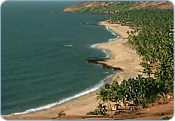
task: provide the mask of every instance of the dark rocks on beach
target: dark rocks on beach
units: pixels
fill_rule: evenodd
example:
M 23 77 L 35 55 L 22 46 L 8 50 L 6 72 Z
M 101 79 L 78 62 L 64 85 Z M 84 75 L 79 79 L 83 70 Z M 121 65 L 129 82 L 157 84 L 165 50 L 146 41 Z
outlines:
M 98 58 L 100 59 L 96 58 L 92 59 L 94 58 L 91 59 L 90 59 L 85 60 L 89 63 L 98 64 L 102 65 L 103 68 L 105 69 L 105 68 L 109 69 L 118 70 L 123 70 L 121 68 L 113 67 L 106 65 L 108 64 L 102 63 L 107 60 L 107 58 L 103 59 Z
M 82 25 L 98 25 L 97 22 L 81 22 L 83 23 L 79 23 Z

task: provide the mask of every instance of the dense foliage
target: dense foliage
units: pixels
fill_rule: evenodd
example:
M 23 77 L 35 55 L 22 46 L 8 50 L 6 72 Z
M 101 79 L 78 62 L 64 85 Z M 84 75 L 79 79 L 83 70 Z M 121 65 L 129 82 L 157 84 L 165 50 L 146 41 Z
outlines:
M 146 104 L 154 102 L 158 99 L 163 98 L 165 104 L 167 101 L 167 95 L 173 93 L 174 68 L 174 57 L 173 50 L 174 52 L 173 33 L 173 10 L 169 9 L 170 10 L 150 9 L 134 9 L 127 11 L 122 11 L 109 15 L 109 19 L 111 23 L 120 23 L 123 25 L 128 25 L 134 29 L 134 31 L 128 32 L 129 36 L 129 43 L 133 45 L 139 55 L 142 57 L 143 61 L 141 64 L 144 68 L 143 73 L 148 75 L 144 77 L 142 75 L 138 75 L 135 79 L 131 78 L 127 80 L 123 80 L 120 85 L 115 81 L 111 85 L 107 84 L 101 89 L 97 95 L 97 99 L 100 99 L 104 103 L 109 104 L 109 110 L 111 107 L 110 102 L 115 102 L 118 107 L 121 103 L 130 107 L 134 106 L 134 109 L 141 105 L 144 109 L 148 105 Z
M 140 105 L 147 108 L 147 104 L 153 102 L 158 98 L 163 97 L 165 103 L 167 100 L 167 94 L 173 93 L 174 68 L 174 57 L 173 50 L 174 52 L 173 35 L 173 10 L 162 10 L 154 9 L 156 10 L 146 9 L 135 9 L 128 11 L 121 11 L 114 14 L 110 14 L 109 17 L 111 23 L 121 22 L 124 25 L 130 25 L 130 27 L 134 27 L 134 31 L 128 32 L 129 36 L 129 43 L 134 46 L 138 54 L 142 57 L 143 61 L 141 64 L 144 68 L 143 72 L 149 76 L 147 77 L 142 77 L 142 75 L 138 75 L 137 79 L 131 78 L 127 80 L 123 80 L 120 85 L 115 81 L 114 81 L 112 85 L 106 84 L 104 88 L 102 88 L 98 94 L 97 98 L 104 102 L 116 102 L 119 106 L 121 102 L 125 105 L 131 105 L 136 107 Z
M 161 10 L 157 9 L 153 10 L 147 9 L 143 9 L 137 10 L 139 9 L 135 9 L 130 11 L 125 11 L 119 12 L 115 14 L 111 14 L 109 17 L 112 23 L 118 21 L 124 23 L 122 24 L 126 24 L 127 22 L 131 23 L 130 26 L 141 27 L 136 37 L 134 33 L 138 31 L 137 27 L 135 31 L 130 33 L 129 38 L 129 42 L 134 45 L 138 54 L 142 56 L 143 60 L 149 62 L 149 64 L 142 63 L 142 64 L 145 68 L 145 72 L 149 72 L 150 66 L 151 68 L 153 64 L 156 65 L 156 69 L 154 73 L 154 75 L 157 80 L 166 82 L 167 81 L 173 83 L 174 77 L 174 60 L 173 49 L 174 51 L 173 45 L 174 47 L 173 40 L 173 10 Z

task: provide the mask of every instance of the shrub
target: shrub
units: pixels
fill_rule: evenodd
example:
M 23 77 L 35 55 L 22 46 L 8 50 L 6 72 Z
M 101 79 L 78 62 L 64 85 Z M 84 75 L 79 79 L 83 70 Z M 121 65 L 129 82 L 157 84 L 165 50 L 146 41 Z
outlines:
M 64 111 L 60 111 L 58 114 L 58 117 L 65 116 L 66 116 L 66 112 L 65 114 Z

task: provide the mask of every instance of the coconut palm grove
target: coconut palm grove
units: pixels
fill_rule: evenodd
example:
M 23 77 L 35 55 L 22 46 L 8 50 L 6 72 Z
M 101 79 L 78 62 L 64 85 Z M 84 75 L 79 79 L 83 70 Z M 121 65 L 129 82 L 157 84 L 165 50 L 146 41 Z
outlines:
M 135 49 L 137 53 L 141 56 L 142 60 L 141 66 L 144 68 L 142 74 L 140 74 L 135 78 L 130 78 L 127 80 L 123 80 L 120 85 L 116 80 L 111 84 L 106 84 L 97 94 L 97 98 L 99 101 L 99 105 L 95 111 L 90 112 L 87 114 L 104 115 L 109 115 L 111 110 L 111 103 L 115 103 L 119 111 L 115 113 L 122 112 L 121 101 L 124 105 L 124 110 L 127 111 L 127 110 L 131 111 L 136 110 L 140 108 L 145 108 L 151 103 L 160 103 L 160 99 L 164 101 L 161 103 L 168 103 L 169 98 L 172 97 L 173 93 L 174 67 L 174 57 L 173 53 L 174 49 L 173 36 L 173 9 L 158 9 L 150 6 L 151 2 L 145 7 L 128 9 L 134 6 L 142 4 L 142 2 L 126 2 L 106 2 L 104 6 L 99 6 L 95 8 L 92 7 L 86 8 L 81 7 L 81 9 L 75 9 L 75 12 L 96 13 L 108 13 L 108 18 L 110 23 L 119 23 L 124 26 L 126 25 L 131 27 L 135 31 L 127 32 L 129 35 L 128 42 L 131 47 Z M 84 2 L 83 5 L 87 5 L 87 2 Z M 121 8 L 125 5 L 126 7 Z

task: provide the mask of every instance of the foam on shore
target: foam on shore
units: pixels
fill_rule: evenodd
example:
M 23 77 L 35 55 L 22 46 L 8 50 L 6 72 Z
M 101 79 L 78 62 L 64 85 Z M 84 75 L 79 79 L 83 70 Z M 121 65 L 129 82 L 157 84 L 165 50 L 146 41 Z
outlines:
M 112 35 L 116 36 L 117 34 L 111 30 L 110 30 L 108 26 L 105 26 L 108 31 L 111 32 Z
M 115 40 L 120 38 L 120 36 L 116 34 L 116 33 L 111 30 L 110 30 L 108 26 L 105 26 L 107 31 L 109 31 L 113 36 L 114 34 L 115 38 L 112 38 L 107 41 L 110 42 L 111 42 Z M 102 49 L 102 53 L 103 51 L 106 55 L 107 60 L 109 57 L 110 59 L 110 52 L 108 50 Z M 97 50 L 96 46 L 98 46 L 98 45 L 107 43 L 108 42 L 104 42 L 102 43 L 97 43 L 90 46 L 92 48 L 96 48 Z
M 110 75 L 105 78 L 98 83 L 92 87 L 87 89 L 86 90 L 74 95 L 67 98 L 63 98 L 63 99 L 57 102 L 53 103 L 38 107 L 39 108 L 34 108 L 26 110 L 26 111 L 14 113 L 7 115 L 2 115 L 2 117 L 9 116 L 14 116 L 23 114 L 30 113 L 42 110 L 45 110 L 55 106 L 57 106 L 61 104 L 65 103 L 71 100 L 75 99 L 79 97 L 95 91 L 99 89 L 106 83 L 111 81 L 113 76 L 116 74 L 111 74 L 113 75 Z
M 114 73 L 106 77 L 98 83 L 92 87 L 85 90 L 79 93 L 69 97 L 61 99 L 60 101 L 53 103 L 42 106 L 35 108 L 29 109 L 25 111 L 21 112 L 14 113 L 7 115 L 2 115 L 2 117 L 11 116 L 16 116 L 18 115 L 30 113 L 42 110 L 44 110 L 57 106 L 72 100 L 82 96 L 88 94 L 97 90 L 101 88 L 105 83 L 109 83 L 112 80 L 113 76 L 118 72 L 114 72 Z M 102 49 L 102 51 L 106 54 L 106 58 L 110 58 L 110 52 L 108 50 Z M 115 36 L 118 35 L 107 27 L 109 26 L 106 26 L 106 28 L 110 33 L 111 31 L 111 34 Z M 96 48 L 97 50 L 96 46 L 98 45 L 108 43 L 106 42 L 102 43 L 99 43 L 91 45 L 92 48 Z M 120 38 L 120 36 L 118 36 L 115 38 L 109 39 L 108 42 L 111 42 L 112 41 Z M 73 45 L 64 45 L 69 47 Z

